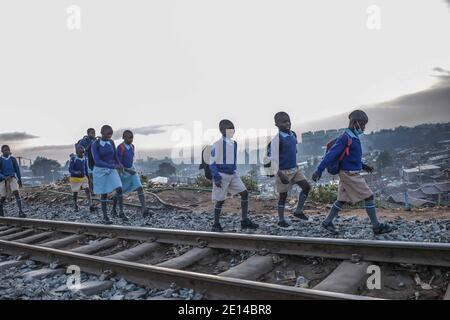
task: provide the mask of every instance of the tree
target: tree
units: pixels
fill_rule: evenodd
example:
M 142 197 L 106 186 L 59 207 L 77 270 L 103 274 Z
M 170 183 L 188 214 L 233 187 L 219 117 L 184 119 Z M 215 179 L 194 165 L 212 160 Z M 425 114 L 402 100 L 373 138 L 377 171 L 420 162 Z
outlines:
M 167 162 L 164 162 L 159 164 L 159 168 L 156 173 L 159 177 L 160 176 L 168 177 L 176 173 L 176 168 L 171 163 Z
M 55 177 L 55 172 L 59 171 L 61 167 L 60 163 L 56 160 L 50 159 L 43 157 L 37 157 L 33 163 L 30 168 L 35 176 L 43 176 L 45 180 L 49 181 L 53 181 Z

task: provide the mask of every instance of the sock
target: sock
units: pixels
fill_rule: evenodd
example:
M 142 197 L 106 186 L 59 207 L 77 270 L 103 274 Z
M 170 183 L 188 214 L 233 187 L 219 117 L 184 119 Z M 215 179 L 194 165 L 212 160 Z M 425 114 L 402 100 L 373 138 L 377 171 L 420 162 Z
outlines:
M 19 213 L 22 213 L 22 201 L 19 194 L 17 192 L 15 195 L 16 201 L 19 211 Z
M 104 218 L 106 219 L 108 218 L 107 211 L 107 204 L 108 200 L 103 198 L 101 200 L 101 207 L 103 214 Z
M 3 197 L 0 201 L 0 216 L 4 216 L 4 204 L 5 200 Z
M 280 204 L 279 202 L 278 207 L 278 214 L 279 222 L 284 220 L 284 216 L 285 206 L 284 204 Z
M 342 209 L 344 204 L 343 202 L 339 201 L 335 201 L 328 215 L 324 221 L 324 224 L 332 224 L 332 223 L 334 219 Z
M 242 220 L 247 219 L 248 217 L 248 206 L 249 202 L 248 199 L 241 199 L 242 218 Z
M 138 193 L 138 197 L 142 208 L 142 211 L 145 212 L 146 210 L 146 205 L 145 196 L 143 192 L 139 192 L 141 193 Z
M 122 215 L 124 214 L 123 209 L 123 198 L 122 194 L 118 195 L 117 196 L 117 201 L 119 205 L 119 214 Z
M 295 211 L 295 213 L 299 214 L 304 212 L 303 211 L 304 205 L 306 201 L 308 195 L 306 194 L 302 191 L 299 195 L 299 199 L 297 207 Z
M 219 224 L 220 222 L 220 215 L 222 208 L 222 204 L 220 203 L 216 203 L 214 210 L 214 224 Z
M 77 204 L 78 193 L 74 192 L 73 195 L 73 201 L 76 208 Z
M 373 200 L 366 200 L 365 203 L 365 208 L 371 222 L 374 228 L 380 227 L 379 226 L 380 224 L 377 218 L 376 213 L 376 208 Z
M 117 195 L 114 195 L 113 197 L 113 201 L 112 212 L 116 212 L 117 202 L 118 202 Z

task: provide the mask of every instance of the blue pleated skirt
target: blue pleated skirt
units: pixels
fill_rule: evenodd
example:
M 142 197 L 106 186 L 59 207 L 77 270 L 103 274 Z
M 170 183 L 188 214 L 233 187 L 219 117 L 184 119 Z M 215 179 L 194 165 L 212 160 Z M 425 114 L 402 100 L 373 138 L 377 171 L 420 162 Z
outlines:
M 123 186 L 122 185 L 121 179 L 116 169 L 103 168 L 94 166 L 93 173 L 93 188 L 94 194 L 100 195 L 103 194 L 107 194 L 112 192 L 116 189 Z

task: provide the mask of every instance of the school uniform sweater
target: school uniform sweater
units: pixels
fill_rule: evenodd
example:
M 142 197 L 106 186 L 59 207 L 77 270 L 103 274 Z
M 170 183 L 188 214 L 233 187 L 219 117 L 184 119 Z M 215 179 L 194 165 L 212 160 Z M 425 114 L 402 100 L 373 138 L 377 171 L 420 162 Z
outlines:
M 347 171 L 361 171 L 363 166 L 362 155 L 362 151 L 361 142 L 358 136 L 350 129 L 346 129 L 344 133 L 338 138 L 333 146 L 329 150 L 319 165 L 317 169 L 318 173 L 320 174 L 324 171 L 326 167 L 338 160 L 344 151 L 347 144 L 349 138 L 352 139 L 352 143 L 349 149 L 349 155 L 344 156 L 343 160 L 341 161 L 340 170 Z
M 7 178 L 12 176 L 16 177 L 18 181 L 21 181 L 21 175 L 19 166 L 16 158 L 11 156 L 7 157 L 1 156 L 0 163 L 0 180 L 3 180 Z
M 119 160 L 118 160 L 116 151 L 110 141 L 97 140 L 92 143 L 91 148 L 92 155 L 96 167 L 104 168 L 115 169 L 118 164 L 120 164 Z
M 288 132 L 279 131 L 279 134 L 271 142 L 271 146 L 268 150 L 268 155 L 270 159 L 278 163 L 278 168 L 281 170 L 287 170 L 292 169 L 297 167 L 297 137 L 292 131 Z M 272 147 L 273 143 L 278 143 L 278 157 L 272 158 Z
M 117 148 L 117 153 L 119 160 L 124 167 L 127 168 L 131 168 L 133 167 L 134 159 L 134 147 L 133 145 L 129 145 L 123 142 Z
M 76 150 L 78 146 L 82 146 L 85 148 L 86 152 L 90 146 L 95 140 L 95 138 L 91 139 L 89 136 L 85 136 L 75 144 L 75 148 Z
M 71 177 L 82 178 L 86 176 L 87 176 L 88 170 L 87 161 L 86 157 L 80 158 L 78 156 L 74 157 L 70 160 L 69 170 Z
M 230 174 L 234 174 L 237 168 L 236 164 L 237 160 L 237 143 L 234 141 L 225 137 L 223 137 L 213 144 L 211 151 L 211 161 L 210 168 L 212 176 L 215 181 L 220 181 L 222 178 L 219 173 Z

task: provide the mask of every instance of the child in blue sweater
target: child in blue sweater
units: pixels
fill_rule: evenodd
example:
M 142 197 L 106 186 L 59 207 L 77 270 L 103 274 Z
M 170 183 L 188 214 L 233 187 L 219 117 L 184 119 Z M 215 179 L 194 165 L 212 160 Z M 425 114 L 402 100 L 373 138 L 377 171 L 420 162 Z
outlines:
M 343 155 L 341 162 L 340 160 L 339 175 L 340 179 L 339 183 L 337 200 L 333 205 L 327 217 L 322 224 L 324 228 L 334 234 L 338 233 L 332 221 L 342 209 L 345 203 L 355 203 L 364 200 L 366 211 L 371 221 L 373 227 L 373 231 L 376 235 L 390 232 L 395 229 L 386 223 L 380 223 L 377 219 L 373 193 L 368 186 L 365 180 L 359 173 L 363 170 L 372 173 L 374 168 L 362 162 L 362 150 L 359 136 L 363 134 L 365 127 L 368 122 L 368 116 L 364 111 L 356 110 L 349 114 L 349 126 L 341 137 L 340 136 L 326 154 L 313 175 L 312 179 L 317 182 L 325 169 L 337 161 Z
M 141 210 L 144 217 L 150 216 L 150 211 L 146 208 L 146 204 L 144 192 L 139 176 L 136 171 L 134 167 L 135 148 L 133 144 L 134 137 L 133 132 L 129 130 L 125 130 L 122 137 L 124 141 L 117 147 L 117 152 L 119 161 L 124 168 L 124 172 L 120 176 L 122 184 L 123 190 L 123 194 L 126 194 L 135 191 L 138 193 L 138 197 L 141 204 Z M 118 199 L 114 198 L 112 214 L 116 216 L 116 210 L 117 200 Z
M 104 125 L 101 129 L 101 138 L 93 142 L 91 146 L 91 149 L 94 162 L 93 177 L 93 182 L 94 194 L 101 194 L 101 207 L 103 214 L 104 223 L 109 224 L 113 223 L 109 219 L 107 212 L 108 193 L 115 191 L 115 198 L 117 199 L 119 206 L 119 217 L 124 221 L 128 221 L 128 220 L 123 211 L 123 194 L 122 185 L 119 173 L 123 173 L 123 167 L 118 158 L 116 148 L 113 140 L 112 139 L 113 131 L 112 127 L 108 125 Z
M 85 150 L 85 156 L 87 157 L 88 165 L 88 173 L 87 177 L 89 181 L 89 186 L 92 192 L 93 188 L 93 181 L 92 172 L 94 165 L 93 163 L 89 163 L 89 159 L 92 159 L 91 148 L 90 150 L 91 145 L 96 139 L 96 132 L 94 128 L 90 128 L 88 129 L 87 130 L 87 135 L 86 135 L 75 144 L 75 150 L 76 152 L 78 146 L 83 146 Z
M 94 212 L 96 208 L 92 205 L 91 194 L 89 186 L 88 173 L 88 166 L 87 159 L 85 156 L 85 148 L 81 145 L 77 145 L 77 152 L 76 156 L 71 158 L 69 166 L 70 179 L 69 179 L 71 190 L 73 193 L 74 208 L 76 212 L 79 211 L 78 202 L 77 204 L 78 197 L 78 193 L 82 190 L 84 190 L 89 204 L 90 211 Z
M 210 166 L 211 172 L 214 182 L 213 184 L 212 199 L 215 203 L 214 214 L 214 223 L 212 229 L 213 232 L 219 232 L 223 231 L 220 221 L 220 214 L 225 200 L 228 193 L 232 195 L 240 194 L 241 198 L 241 206 L 242 212 L 241 229 L 254 229 L 259 228 L 257 224 L 251 221 L 248 217 L 248 201 L 249 195 L 245 186 L 236 171 L 237 155 L 237 142 L 231 140 L 235 131 L 234 124 L 229 120 L 220 120 L 219 129 L 222 135 L 220 139 L 213 144 L 211 151 L 211 162 Z
M 22 187 L 22 183 L 20 169 L 16 158 L 11 156 L 10 146 L 4 144 L 1 148 L 2 155 L 0 158 L 0 216 L 4 216 L 4 205 L 6 198 L 11 191 L 14 194 L 19 211 L 19 217 L 25 218 L 26 216 L 22 209 L 22 203 L 21 198 L 18 189 Z
M 303 211 L 305 202 L 311 189 L 310 185 L 298 167 L 297 162 L 297 137 L 295 132 L 291 131 L 291 123 L 289 115 L 285 112 L 279 112 L 274 115 L 275 124 L 279 130 L 279 134 L 274 137 L 269 146 L 268 151 L 268 155 L 271 162 L 271 169 L 276 175 L 276 186 L 279 194 L 278 209 L 278 226 L 283 229 L 293 229 L 284 217 L 285 205 L 288 193 L 292 189 L 293 185 L 298 185 L 302 190 L 299 195 L 298 203 L 293 215 L 302 220 L 309 220 Z

